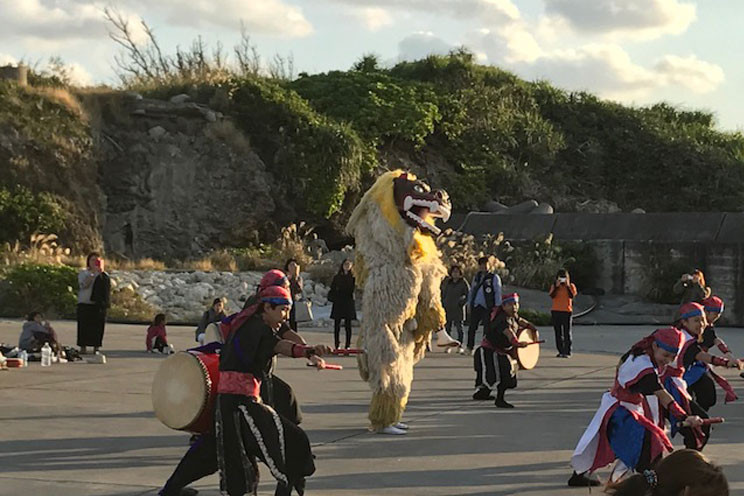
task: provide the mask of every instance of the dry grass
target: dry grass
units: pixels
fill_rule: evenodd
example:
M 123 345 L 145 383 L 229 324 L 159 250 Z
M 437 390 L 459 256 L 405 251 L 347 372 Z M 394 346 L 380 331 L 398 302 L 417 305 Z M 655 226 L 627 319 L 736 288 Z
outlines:
M 88 117 L 79 100 L 65 88 L 53 87 L 29 87 L 28 90 L 33 93 L 53 101 L 65 107 L 72 113 L 77 116 L 82 120 L 87 122 Z
M 106 259 L 106 264 L 109 269 L 126 271 L 139 270 L 146 270 L 161 271 L 166 269 L 166 265 L 161 261 L 155 260 L 151 258 L 146 258 L 135 260 L 128 260 L 113 258 Z
M 28 246 L 23 246 L 18 240 L 14 243 L 5 243 L 0 250 L 0 260 L 7 266 L 25 263 L 45 264 L 58 265 L 64 264 L 71 265 L 67 262 L 76 261 L 76 258 L 71 256 L 69 248 L 65 248 L 57 243 L 58 238 L 56 234 L 33 234 L 30 238 Z
M 224 141 L 229 147 L 238 153 L 243 154 L 247 154 L 252 150 L 248 139 L 245 134 L 236 128 L 230 120 L 225 119 L 213 123 L 207 126 L 205 130 L 205 135 L 214 140 Z

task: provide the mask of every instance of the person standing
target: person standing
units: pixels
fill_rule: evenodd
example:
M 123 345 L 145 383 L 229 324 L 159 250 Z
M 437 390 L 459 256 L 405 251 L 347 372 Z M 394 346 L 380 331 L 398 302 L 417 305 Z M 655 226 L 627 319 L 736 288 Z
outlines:
M 557 273 L 556 278 L 549 290 L 549 294 L 552 300 L 551 313 L 555 334 L 556 345 L 558 353 L 556 357 L 563 358 L 567 358 L 571 356 L 572 344 L 572 331 L 571 333 L 572 320 L 573 300 L 577 293 L 577 287 L 571 282 L 569 272 L 565 269 L 560 269 Z
M 462 272 L 459 266 L 453 265 L 450 269 L 449 274 L 443 281 L 441 287 L 441 299 L 446 315 L 446 320 L 445 329 L 448 335 L 452 336 L 452 326 L 456 329 L 458 342 L 463 343 L 463 323 L 465 320 L 465 308 L 470 290 L 469 284 L 462 276 Z M 460 347 L 459 349 L 460 355 L 465 353 L 464 348 Z
M 345 259 L 341 265 L 338 272 L 334 277 L 332 281 L 329 293 L 329 299 L 333 304 L 332 306 L 331 317 L 334 321 L 334 338 L 335 348 L 339 349 L 340 341 L 340 331 L 342 319 L 344 321 L 345 331 L 345 348 L 350 348 L 352 332 L 352 320 L 356 320 L 356 315 L 354 295 L 355 287 L 355 279 L 352 273 L 352 269 L 353 265 L 350 259 Z
M 467 348 L 467 353 L 473 354 L 476 333 L 481 323 L 486 327 L 489 323 L 492 310 L 501 304 L 501 295 L 502 287 L 500 277 L 488 268 L 492 257 L 484 256 L 478 260 L 479 270 L 474 277 L 468 298 L 468 303 L 470 307 L 470 319 L 468 331 Z
M 101 348 L 104 331 L 107 310 L 110 305 L 111 282 L 109 275 L 105 272 L 103 259 L 98 252 L 92 252 L 87 256 L 85 269 L 78 274 L 79 289 L 78 294 L 77 319 L 77 343 L 80 348 L 80 354 L 86 354 L 88 346 L 93 346 L 95 353 Z
M 303 292 L 303 279 L 300 273 L 300 266 L 296 259 L 291 258 L 286 261 L 284 268 L 284 272 L 288 277 L 290 284 L 290 291 L 292 296 L 293 304 L 290 311 L 289 322 L 290 328 L 297 333 L 298 328 L 296 318 L 296 307 L 295 303 L 302 298 Z
M 683 274 L 679 280 L 673 285 L 673 293 L 681 295 L 680 305 L 692 302 L 702 304 L 703 300 L 707 298 L 711 295 L 711 288 L 707 287 L 703 272 L 699 269 L 695 269 L 691 274 Z

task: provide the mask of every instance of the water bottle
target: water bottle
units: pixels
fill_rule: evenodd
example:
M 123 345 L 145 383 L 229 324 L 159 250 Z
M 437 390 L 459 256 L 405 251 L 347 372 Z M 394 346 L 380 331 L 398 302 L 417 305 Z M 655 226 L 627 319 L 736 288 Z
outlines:
M 28 354 L 26 350 L 22 350 L 19 357 L 21 359 L 23 363 L 22 365 L 25 367 L 29 366 L 28 365 Z
M 51 366 L 52 358 L 52 350 L 48 343 L 45 343 L 41 350 L 41 367 L 47 367 Z

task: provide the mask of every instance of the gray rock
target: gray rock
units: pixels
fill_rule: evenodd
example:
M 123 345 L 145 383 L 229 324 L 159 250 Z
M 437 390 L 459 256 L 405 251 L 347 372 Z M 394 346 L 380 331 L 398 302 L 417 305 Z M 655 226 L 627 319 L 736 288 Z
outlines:
M 170 103 L 178 104 L 182 104 L 190 100 L 192 98 L 187 94 L 182 94 L 184 93 L 173 96 L 169 99 Z
M 636 208 L 632 210 L 631 213 L 636 214 L 645 214 L 646 212 L 644 209 L 640 208 Z
M 207 121 L 210 122 L 216 122 L 217 120 L 217 118 L 216 113 L 210 110 L 210 111 L 205 112 L 204 116 Z
M 142 100 L 143 98 L 141 94 L 137 92 L 133 91 L 128 91 L 124 94 L 129 98 L 135 100 Z
M 146 111 L 147 110 L 139 108 L 141 109 L 136 109 L 131 112 L 132 115 L 146 115 Z
M 167 132 L 163 127 L 159 126 L 154 126 L 148 130 L 148 133 L 151 138 L 157 141 L 158 141 L 167 134 Z

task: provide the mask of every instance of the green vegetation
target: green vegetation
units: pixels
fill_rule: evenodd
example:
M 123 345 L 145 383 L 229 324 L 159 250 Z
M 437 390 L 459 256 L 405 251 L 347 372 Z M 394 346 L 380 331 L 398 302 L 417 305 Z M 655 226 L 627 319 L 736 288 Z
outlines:
M 21 317 L 32 311 L 40 311 L 51 317 L 74 317 L 77 300 L 77 272 L 74 268 L 62 265 L 30 264 L 11 266 L 5 273 L 0 281 L 0 315 L 8 317 Z
M 0 227 L 0 243 L 9 243 L 21 239 L 27 239 L 33 234 L 39 232 L 58 232 L 62 230 L 66 217 L 65 213 L 59 203 L 52 194 L 44 193 L 35 194 L 25 187 L 19 186 L 12 189 L 0 188 Z

